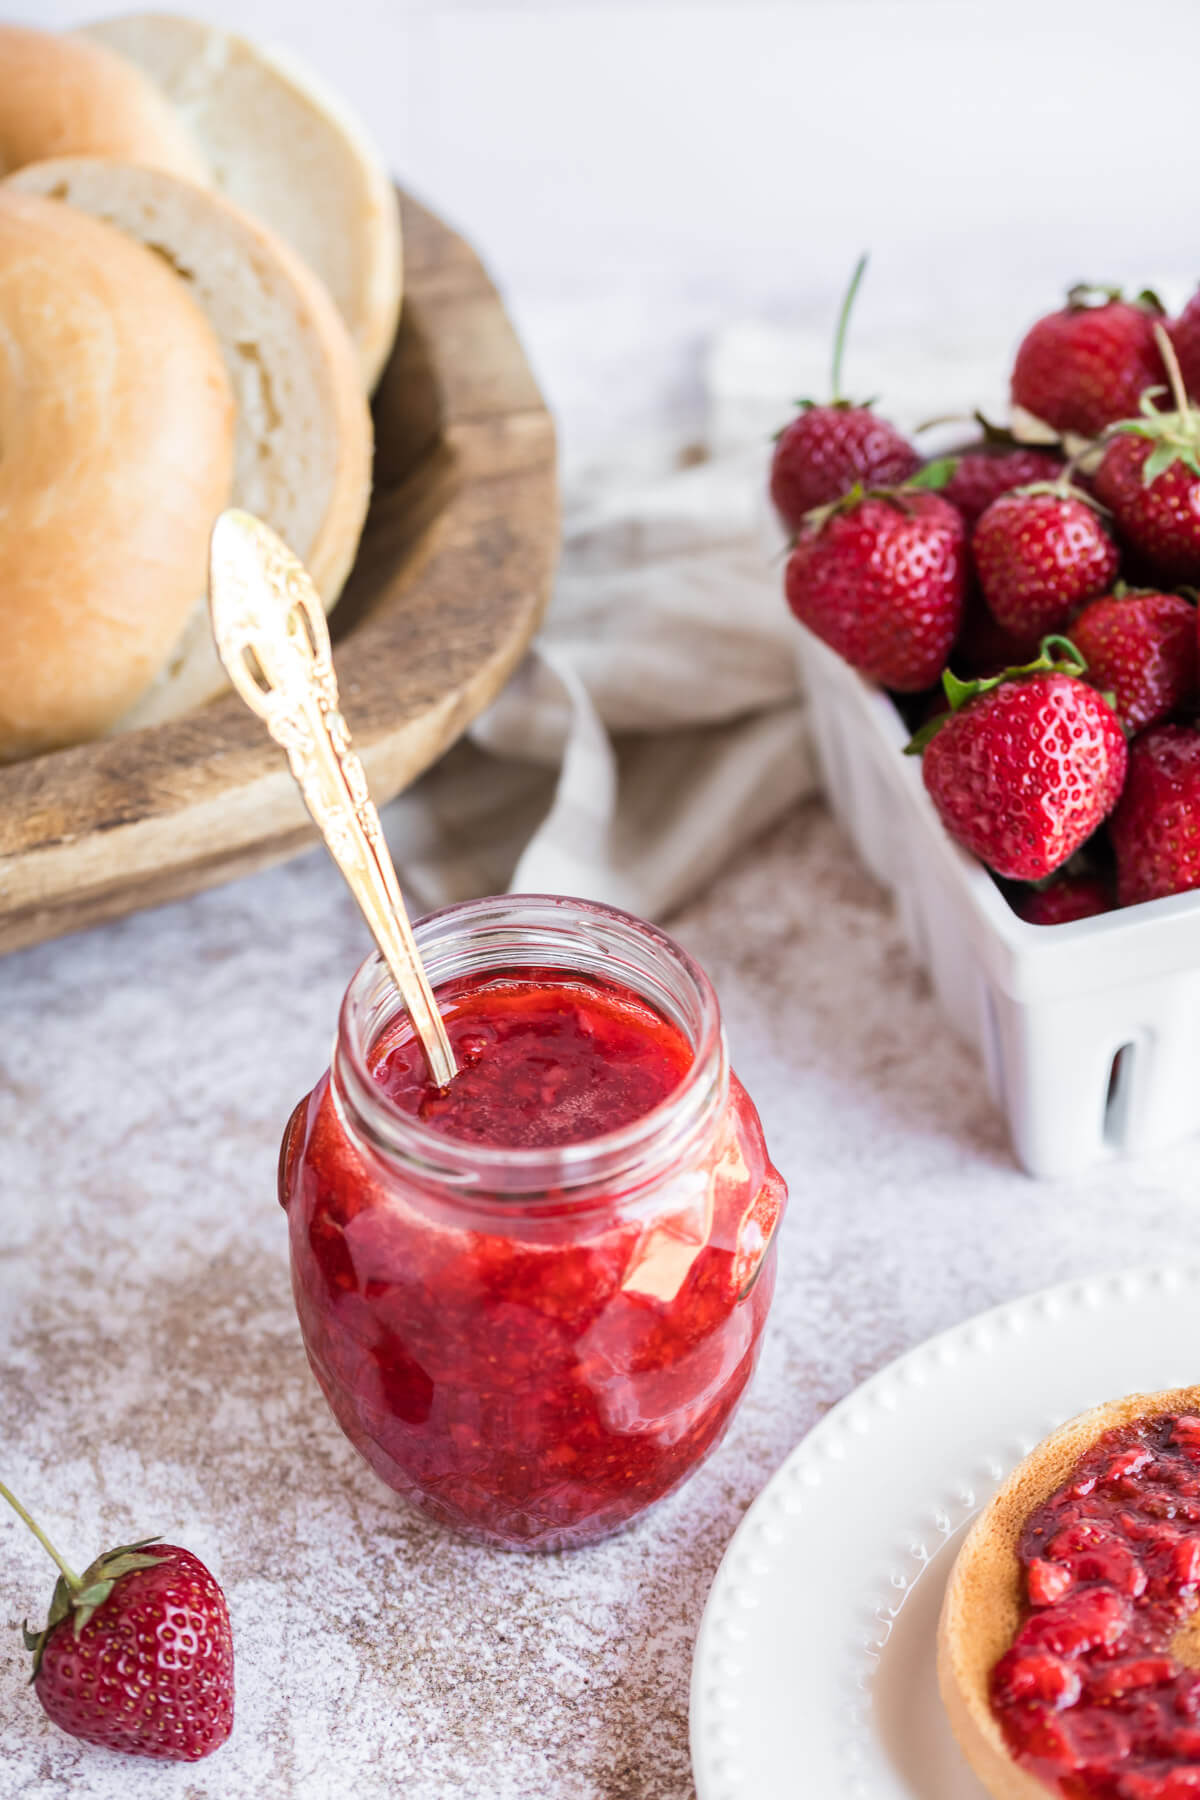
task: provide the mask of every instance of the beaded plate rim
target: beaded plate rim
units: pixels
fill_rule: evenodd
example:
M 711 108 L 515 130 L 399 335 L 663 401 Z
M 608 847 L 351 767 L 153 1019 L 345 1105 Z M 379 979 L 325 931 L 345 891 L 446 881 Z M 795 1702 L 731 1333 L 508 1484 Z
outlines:
M 804 1496 L 831 1478 L 845 1480 L 854 1468 L 854 1446 L 869 1441 L 872 1415 L 902 1411 L 936 1374 L 986 1357 L 1021 1338 L 1032 1325 L 1062 1322 L 1161 1295 L 1166 1299 L 1200 1287 L 1200 1262 L 1187 1261 L 1069 1280 L 991 1308 L 929 1338 L 869 1377 L 829 1410 L 789 1454 L 752 1504 L 730 1540 L 709 1591 L 693 1655 L 690 1707 L 690 1751 L 699 1800 L 748 1800 L 751 1790 L 736 1754 L 743 1735 L 733 1720 L 745 1709 L 737 1688 L 742 1672 L 737 1648 L 751 1639 L 761 1583 L 773 1577 L 779 1557 L 803 1534 Z M 879 1787 L 864 1775 L 865 1745 L 874 1735 L 871 1707 L 873 1680 L 901 1609 L 944 1544 L 985 1504 L 1009 1470 L 1076 1409 L 1043 1416 L 1034 1431 L 1000 1442 L 992 1452 L 956 1475 L 951 1461 L 930 1476 L 930 1497 L 918 1513 L 899 1517 L 862 1587 L 861 1599 L 838 1642 L 837 1698 L 842 1717 L 828 1730 L 840 1763 L 840 1793 L 847 1800 L 883 1800 Z M 1164 1387 L 1196 1380 L 1195 1370 L 1159 1384 Z M 758 1787 L 752 1800 L 778 1800 Z M 1096 1403 L 1114 1396 L 1098 1393 Z

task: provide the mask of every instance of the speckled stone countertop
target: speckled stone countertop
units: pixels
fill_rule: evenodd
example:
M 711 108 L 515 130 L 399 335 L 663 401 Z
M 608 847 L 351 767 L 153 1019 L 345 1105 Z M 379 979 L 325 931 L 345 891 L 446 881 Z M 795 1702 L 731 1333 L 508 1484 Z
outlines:
M 363 930 L 331 867 L 317 853 L 254 880 L 0 961 L 0 1371 L 0 1469 L 70 1556 L 158 1528 L 208 1560 L 229 1593 L 238 1653 L 238 1716 L 230 1745 L 197 1767 L 145 1764 L 81 1746 L 47 1723 L 27 1687 L 18 1635 L 0 1640 L 0 1797 L 94 1800 L 323 1800 L 353 1792 L 357 1800 L 683 1800 L 691 1794 L 686 1725 L 690 1653 L 708 1587 L 730 1534 L 765 1479 L 824 1410 L 895 1353 L 980 1308 L 1056 1279 L 1194 1249 L 1194 1146 L 1064 1184 L 1038 1185 L 1016 1171 L 977 1066 L 945 1029 L 879 892 L 860 870 L 817 803 L 791 818 L 672 923 L 717 981 L 734 1054 L 792 1190 L 775 1305 L 758 1376 L 723 1448 L 679 1495 L 622 1537 L 589 1551 L 535 1559 L 468 1547 L 410 1513 L 363 1466 L 333 1424 L 304 1361 L 288 1288 L 284 1222 L 273 1195 L 278 1135 L 292 1105 L 324 1067 L 339 994 L 364 948 Z M 54 1571 L 15 1519 L 0 1527 L 0 1625 L 42 1610 Z

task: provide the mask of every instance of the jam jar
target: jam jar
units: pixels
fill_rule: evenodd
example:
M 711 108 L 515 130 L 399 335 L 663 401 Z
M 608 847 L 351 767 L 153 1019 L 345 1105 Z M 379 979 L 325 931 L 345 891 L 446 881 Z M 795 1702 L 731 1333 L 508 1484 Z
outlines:
M 415 935 L 461 1068 L 448 1090 L 433 1088 L 396 989 L 377 955 L 358 969 L 342 1005 L 330 1069 L 289 1119 L 280 1155 L 280 1199 L 288 1214 L 293 1290 L 310 1365 L 342 1429 L 382 1479 L 429 1516 L 476 1540 L 508 1548 L 556 1549 L 585 1544 L 619 1528 L 680 1485 L 719 1442 L 755 1365 L 774 1285 L 775 1237 L 787 1191 L 769 1159 L 756 1109 L 729 1067 L 717 1001 L 707 977 L 673 940 L 649 924 L 605 906 L 556 897 L 506 895 L 452 906 L 419 922 Z

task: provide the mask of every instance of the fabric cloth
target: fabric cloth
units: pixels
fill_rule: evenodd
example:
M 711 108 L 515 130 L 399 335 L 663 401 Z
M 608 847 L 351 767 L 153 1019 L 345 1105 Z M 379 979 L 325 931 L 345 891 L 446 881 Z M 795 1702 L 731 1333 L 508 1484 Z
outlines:
M 749 440 L 653 475 L 621 458 L 566 483 L 562 554 L 554 597 L 541 634 L 511 683 L 455 749 L 386 812 L 386 828 L 412 899 L 422 910 L 487 891 L 573 892 L 655 918 L 676 906 L 813 786 L 778 551 L 763 498 L 770 436 L 755 431 Z
M 542 632 L 512 682 L 454 750 L 387 812 L 387 831 L 416 909 L 503 889 L 572 893 L 659 918 L 687 899 L 768 825 L 813 788 L 815 778 L 795 664 L 793 628 L 782 595 L 783 540 L 765 497 L 771 434 L 790 414 L 791 397 L 825 391 L 829 328 L 824 320 L 810 331 L 747 323 L 716 334 L 700 356 L 701 444 L 652 466 L 643 430 L 612 441 L 604 464 L 569 473 L 564 483 L 564 535 L 555 594 Z M 856 345 L 855 373 L 865 395 L 886 389 L 885 414 L 907 429 L 942 410 L 1003 401 L 993 390 L 1005 367 L 992 339 L 941 346 L 934 357 L 923 334 L 911 344 L 895 338 Z

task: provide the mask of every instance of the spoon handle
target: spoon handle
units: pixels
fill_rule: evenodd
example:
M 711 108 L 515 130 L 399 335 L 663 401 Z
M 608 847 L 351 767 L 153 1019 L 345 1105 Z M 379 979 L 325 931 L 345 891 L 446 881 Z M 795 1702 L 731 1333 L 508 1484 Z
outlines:
M 219 516 L 213 532 L 210 559 L 210 612 L 217 649 L 236 690 L 283 748 L 309 812 L 346 881 L 393 976 L 424 1049 L 432 1079 L 440 1088 L 449 1084 L 457 1071 L 454 1056 L 417 950 L 392 861 L 361 764 L 342 716 L 325 614 L 306 569 L 271 529 L 249 513 L 230 509 Z

